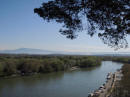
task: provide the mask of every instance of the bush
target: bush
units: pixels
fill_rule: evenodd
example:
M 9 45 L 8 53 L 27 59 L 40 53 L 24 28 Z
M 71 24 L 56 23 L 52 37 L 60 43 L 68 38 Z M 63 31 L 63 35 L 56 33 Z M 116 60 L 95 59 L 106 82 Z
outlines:
M 17 67 L 19 71 L 20 69 L 21 73 L 29 73 L 38 72 L 40 67 L 40 62 L 36 60 L 23 60 L 23 61 L 19 63 L 18 67 Z
M 5 63 L 3 71 L 5 75 L 10 75 L 15 74 L 17 70 L 16 71 L 16 66 L 14 62 L 12 61 L 9 61 L 5 62 Z
M 0 63 L 0 76 L 4 75 L 3 74 L 3 72 L 4 66 L 3 68 L 3 63 Z
M 98 59 L 92 58 L 89 58 L 81 60 L 80 67 L 89 67 L 96 66 L 101 64 L 101 61 Z

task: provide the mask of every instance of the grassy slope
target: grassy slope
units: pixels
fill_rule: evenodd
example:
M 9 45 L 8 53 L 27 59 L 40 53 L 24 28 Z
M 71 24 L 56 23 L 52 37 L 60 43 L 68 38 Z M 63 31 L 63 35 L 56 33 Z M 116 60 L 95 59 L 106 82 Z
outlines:
M 122 86 L 123 84 L 124 89 L 128 91 L 129 95 L 130 93 L 130 64 L 125 64 L 122 69 L 122 72 L 124 76 L 123 77 L 121 81 Z M 130 95 L 128 96 L 130 97 Z
M 124 64 L 122 68 L 122 70 L 123 76 L 121 81 L 117 83 L 113 92 L 111 96 L 112 97 L 130 97 L 130 64 Z

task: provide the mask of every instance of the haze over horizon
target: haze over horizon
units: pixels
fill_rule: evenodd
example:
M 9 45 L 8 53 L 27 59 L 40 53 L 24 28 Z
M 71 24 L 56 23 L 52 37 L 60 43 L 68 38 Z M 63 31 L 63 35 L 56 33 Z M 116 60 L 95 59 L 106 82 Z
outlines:
M 14 0 L 2 0 L 0 4 L 1 7 L 0 12 L 1 12 L 0 17 L 0 45 L 0 50 L 6 50 L 22 48 L 28 48 L 39 49 L 57 51 L 76 52 L 130 52 L 130 48 L 117 50 L 118 51 L 114 51 L 114 48 L 111 48 L 104 44 L 103 43 L 96 35 L 93 37 L 88 36 L 85 31 L 84 32 L 79 32 L 79 37 L 76 39 L 72 40 L 68 39 L 64 36 L 59 33 L 59 29 L 62 25 L 52 22 L 48 23 L 42 20 L 38 15 L 33 13 L 34 8 L 39 7 L 42 3 L 44 1 L 49 1 L 47 0 L 20 0 L 22 1 Z M 127 37 L 127 40 L 130 46 L 130 37 Z
M 40 49 L 28 48 L 18 48 L 20 49 L 15 49 L 11 50 L 7 49 L 9 50 L 0 50 L 0 54 L 38 54 L 42 55 L 43 53 L 43 55 L 54 54 L 58 54 L 63 55 L 61 54 L 65 55 L 63 54 L 68 55 L 113 55 L 113 54 L 118 56 L 119 55 L 124 56 L 128 56 L 126 55 L 130 56 L 130 52 L 116 52 L 118 51 L 114 52 L 108 52 L 110 51 L 101 52 L 93 52 L 95 51 L 91 52 L 81 52 L 83 51 L 77 52 L 63 51 L 57 50 L 59 51 L 51 50 Z

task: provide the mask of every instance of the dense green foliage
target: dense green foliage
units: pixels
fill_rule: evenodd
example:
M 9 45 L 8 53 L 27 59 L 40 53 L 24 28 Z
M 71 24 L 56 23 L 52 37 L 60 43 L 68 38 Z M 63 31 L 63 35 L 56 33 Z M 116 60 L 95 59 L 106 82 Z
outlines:
M 129 95 L 129 97 L 130 97 L 130 64 L 125 64 L 122 69 L 123 71 L 123 75 L 124 75 L 121 82 L 122 82 L 123 86 L 125 89 L 126 90 L 128 91 Z
M 82 60 L 80 66 L 81 67 L 88 67 L 97 66 L 95 65 L 100 64 L 100 59 L 94 58 L 90 58 L 90 57 L 86 59 L 84 59 Z
M 116 57 L 114 58 L 113 56 L 113 61 L 125 63 L 124 64 L 122 68 L 122 71 L 123 75 L 122 79 L 115 88 L 113 92 L 113 93 L 112 97 L 130 97 L 130 57 Z
M 124 63 L 130 63 L 130 57 L 116 57 L 111 60 Z
M 50 56 L 34 55 L 0 55 L 0 76 L 4 76 L 17 74 L 21 75 L 37 73 L 46 73 L 60 71 L 66 70 L 74 66 L 77 66 L 82 68 L 85 67 L 89 67 L 96 66 L 101 64 L 101 62 L 100 58 L 92 56 Z

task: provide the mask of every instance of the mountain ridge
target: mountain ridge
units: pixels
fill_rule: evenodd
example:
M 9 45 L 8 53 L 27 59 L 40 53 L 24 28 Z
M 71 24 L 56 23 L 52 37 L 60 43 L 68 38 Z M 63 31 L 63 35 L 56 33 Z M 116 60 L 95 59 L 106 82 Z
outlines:
M 8 50 L 0 50 L 0 53 L 5 54 L 47 54 L 56 53 L 56 51 L 52 51 L 39 49 L 27 48 L 18 48 L 20 49 Z
M 130 57 L 130 52 L 74 52 L 60 51 L 45 50 L 40 49 L 28 48 L 17 48 L 19 49 L 9 50 L 0 50 L 0 54 L 46 54 L 44 55 L 49 54 L 60 54 L 75 55 L 98 55 L 96 56 L 105 55 L 103 56 L 107 55 L 110 56 L 114 55 L 117 56 L 115 55 L 120 56 L 118 55 L 124 56 L 129 55 Z

